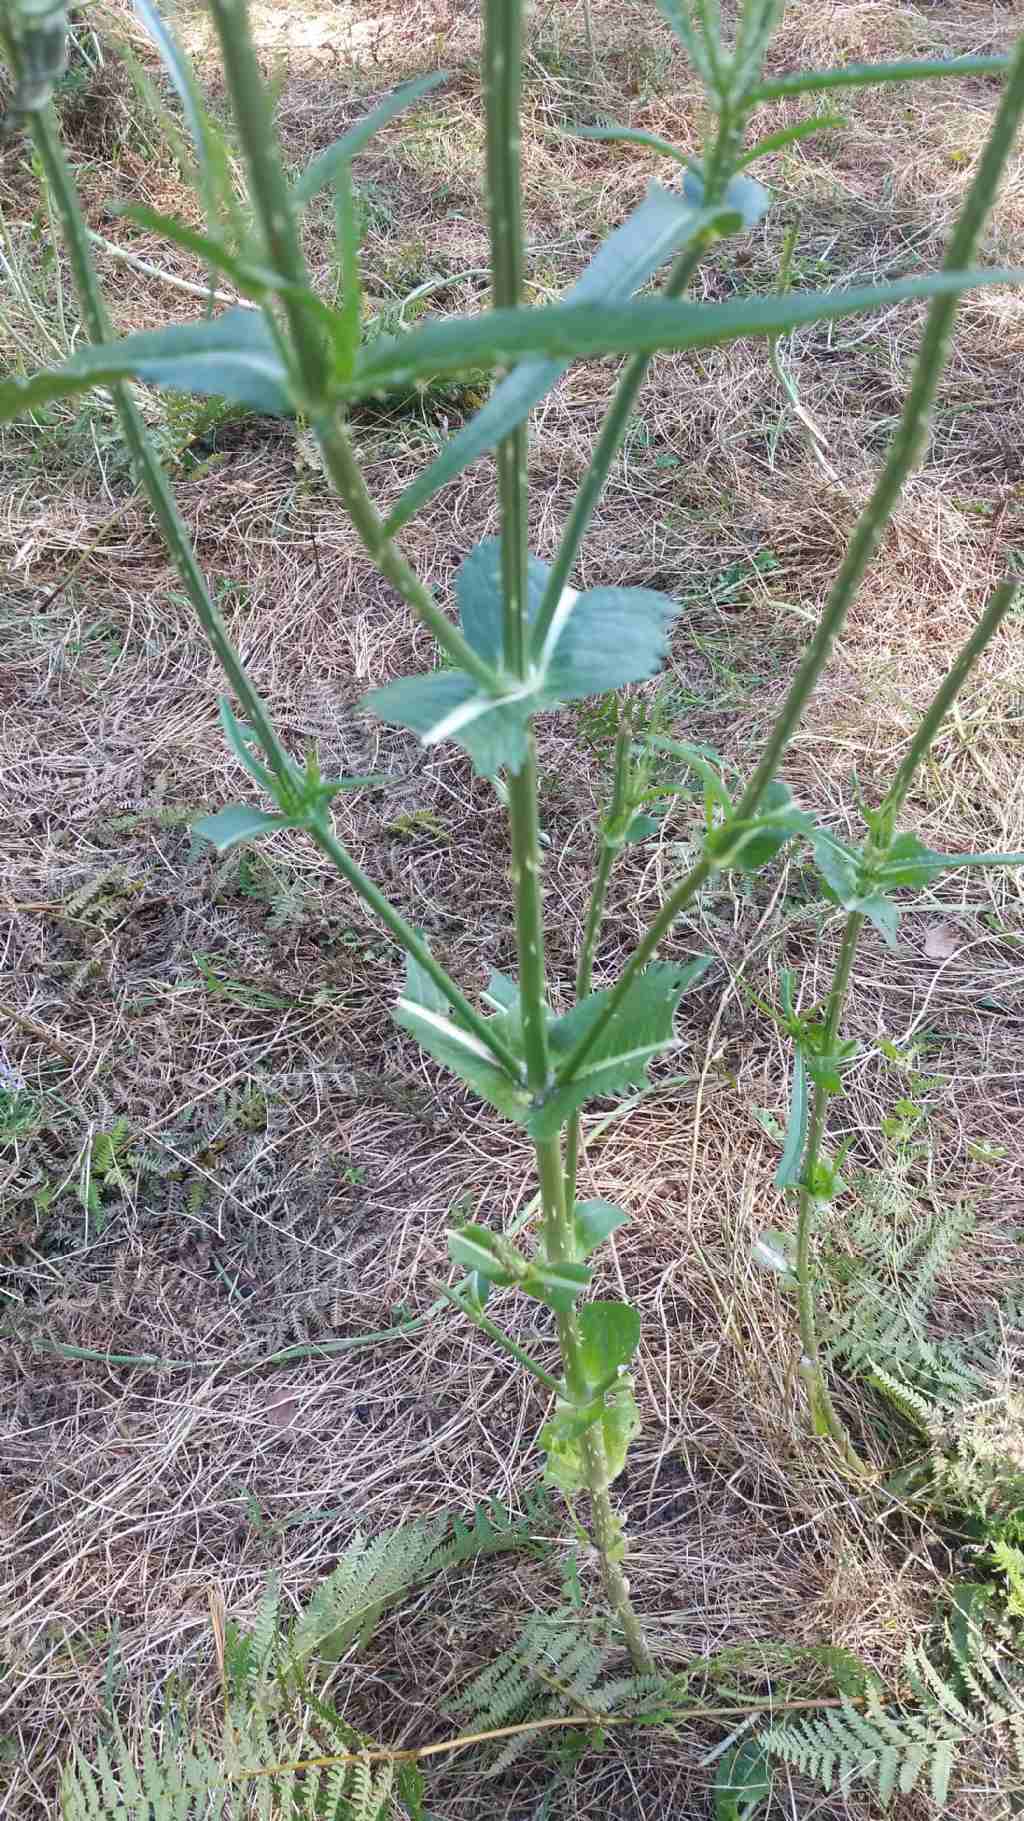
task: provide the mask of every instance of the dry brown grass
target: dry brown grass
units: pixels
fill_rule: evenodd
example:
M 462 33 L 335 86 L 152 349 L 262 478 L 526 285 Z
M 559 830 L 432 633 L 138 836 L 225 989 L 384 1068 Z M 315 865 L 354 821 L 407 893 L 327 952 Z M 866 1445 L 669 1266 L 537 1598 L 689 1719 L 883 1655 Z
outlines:
M 457 1200 L 505 1223 L 531 1196 L 529 1148 L 434 1070 L 388 1020 L 398 962 L 300 838 L 227 864 L 192 850 L 187 820 L 239 793 L 216 721 L 217 678 L 98 404 L 2 433 L 0 751 L 5 797 L 0 1030 L 8 1059 L 47 1108 L 43 1132 L 0 1153 L 5 1288 L 68 1346 L 184 1363 L 131 1367 L 6 1345 L 0 1511 L 8 1675 L 0 1690 L 0 1816 L 52 1815 L 55 1762 L 97 1726 L 110 1625 L 119 1624 L 125 1713 L 148 1725 L 174 1675 L 213 1687 L 208 1589 L 246 1618 L 271 1567 L 302 1597 L 353 1534 L 497 1494 L 514 1505 L 534 1476 L 541 1401 L 481 1336 L 443 1318 L 409 1342 L 262 1370 L 245 1367 L 280 1345 L 380 1329 L 445 1269 L 444 1218 Z M 781 965 L 801 968 L 805 1002 L 824 992 L 837 934 L 792 865 L 745 897 L 718 893 L 678 926 L 673 946 L 715 955 L 707 986 L 685 1003 L 674 1071 L 695 1077 L 632 1108 L 588 1151 L 582 1186 L 632 1210 L 604 1271 L 643 1308 L 642 1433 L 623 1491 L 637 1546 L 629 1574 L 667 1665 L 743 1642 L 843 1643 L 894 1677 L 905 1639 L 923 1635 L 954 1562 L 940 1537 L 852 1491 L 811 1440 L 795 1382 L 792 1311 L 749 1263 L 751 1237 L 789 1216 L 770 1186 L 775 1157 L 753 1110 L 784 1114 L 786 1056 L 741 984 L 772 993 Z M 746 767 L 782 693 L 898 411 L 921 314 L 907 310 L 801 334 L 787 357 L 840 478 L 822 477 L 754 347 L 660 360 L 582 559 L 586 580 L 658 585 L 686 599 L 671 668 L 681 730 Z M 178 469 L 177 496 L 253 676 L 291 742 L 316 737 L 325 768 L 391 772 L 387 795 L 342 800 L 340 832 L 467 984 L 513 961 L 503 819 L 493 795 L 455 754 L 431 755 L 355 712 L 367 683 L 429 663 L 428 642 L 364 561 L 342 513 L 281 425 L 223 426 L 205 470 Z M 927 463 L 910 488 L 785 770 L 803 801 L 841 831 L 854 826 L 853 771 L 870 796 L 890 776 L 920 707 L 1024 535 L 1020 434 L 1024 303 L 1010 291 L 965 305 Z M 1022 1197 L 1020 882 L 1004 875 L 953 876 L 907 916 L 899 953 L 865 938 L 848 1023 L 861 1037 L 930 1035 L 929 1155 L 914 1181 L 923 1205 L 968 1195 L 978 1204 L 979 1238 L 946 1292 L 950 1324 L 978 1315 L 1014 1270 Z M 443 61 L 454 76 L 439 98 L 387 131 L 364 158 L 369 286 L 381 308 L 431 276 L 452 281 L 434 307 L 472 308 L 484 266 L 475 8 L 432 0 L 392 10 L 361 0 L 320 14 L 292 4 L 259 13 L 288 153 L 299 166 L 396 79 Z M 771 283 L 785 220 L 799 212 L 801 282 L 885 275 L 936 259 L 994 103 L 991 82 L 845 100 L 850 126 L 774 161 L 781 206 L 743 252 L 743 281 Z M 698 94 L 647 5 L 594 5 L 603 67 L 594 85 L 577 10 L 537 1 L 524 140 L 534 285 L 551 296 L 641 193 L 653 170 L 645 154 L 565 141 L 556 127 L 603 111 L 698 143 Z M 531 1607 L 558 1597 L 554 1568 L 510 1560 L 424 1599 L 347 1672 L 354 1708 L 386 1739 L 439 1737 L 442 1707 Z M 1019 620 L 1011 620 L 974 678 L 915 793 L 913 825 L 942 850 L 1024 845 L 1024 685 Z M 1005 48 L 1015 14 L 994 5 L 798 4 L 773 53 L 774 64 Z M 542 725 L 552 976 L 565 997 L 582 921 L 602 769 L 568 712 Z M 618 1738 L 587 1760 L 564 1799 L 582 1818 L 704 1815 L 709 1732 Z M 112 199 L 189 209 L 173 168 L 125 133 L 124 89 L 110 76 L 104 109 L 81 110 L 73 143 L 93 225 L 174 277 L 199 277 L 187 258 L 108 216 Z M 536 549 L 550 554 L 613 377 L 599 364 L 576 369 L 539 412 L 531 455 Z M 34 191 L 15 147 L 0 172 L 5 227 L 36 292 L 4 302 L 6 354 L 32 367 L 64 336 L 30 231 Z M 404 541 L 421 574 L 442 591 L 466 549 L 496 528 L 490 466 L 480 463 L 423 512 Z M 617 874 L 597 973 L 609 979 L 684 858 L 693 830 L 684 806 Z M 365 414 L 357 433 L 375 497 L 392 502 L 460 405 L 456 396 Z M 32 1194 L 78 1181 L 93 1136 L 121 1116 L 148 1161 L 91 1225 L 70 1190 L 39 1216 Z M 833 1121 L 861 1168 L 892 1164 L 879 1120 L 903 1088 L 899 1072 L 869 1053 Z M 497 1788 L 453 1770 L 430 1792 L 444 1817 L 533 1815 L 551 1771 L 538 1764 Z M 124 329 L 194 313 L 188 295 L 103 258 L 112 308 Z M 956 1793 L 955 1821 L 1010 1814 L 998 1765 L 979 1761 Z M 1024 165 L 1017 159 L 991 230 L 994 255 L 1021 263 Z M 778 1812 L 827 1816 L 844 1808 L 781 1780 Z M 923 949 L 937 918 L 962 939 L 940 966 Z M 855 1393 L 842 1406 L 880 1463 L 885 1451 Z M 735 282 L 728 251 L 702 277 L 709 297 Z M 324 221 L 310 229 L 313 264 L 327 274 Z M 1006 1147 L 997 1169 L 971 1157 L 980 1140 Z

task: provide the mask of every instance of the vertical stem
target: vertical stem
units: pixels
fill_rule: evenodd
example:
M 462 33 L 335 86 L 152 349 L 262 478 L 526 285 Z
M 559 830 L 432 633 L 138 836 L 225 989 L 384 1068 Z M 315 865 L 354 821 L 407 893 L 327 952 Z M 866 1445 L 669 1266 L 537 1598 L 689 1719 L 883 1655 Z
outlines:
M 549 1086 L 550 1069 L 548 1048 L 543 909 L 540 874 L 541 858 L 538 817 L 538 788 L 535 745 L 531 729 L 528 756 L 520 771 L 508 779 L 510 829 L 512 852 L 512 877 L 516 902 L 516 926 L 524 1042 L 529 1087 L 541 1093 Z
M 519 125 L 522 21 L 522 0 L 487 0 L 485 15 L 485 71 L 488 177 L 494 306 L 515 308 L 521 303 L 523 259 Z M 531 730 L 527 760 L 507 782 L 521 998 L 528 1081 L 539 1092 L 550 1084 L 535 746 Z M 524 424 L 498 446 L 498 477 L 502 524 L 502 563 L 505 664 L 515 675 L 525 677 L 530 659 L 527 586 L 528 534 L 527 430 Z M 605 1595 L 620 1624 L 636 1670 L 645 1672 L 653 1668 L 616 1554 L 622 1540 L 608 1494 L 608 1469 L 601 1432 L 594 1426 L 583 1438 L 583 1453 Z M 542 1198 L 544 1251 L 552 1262 L 571 1258 L 574 1244 L 573 1205 L 567 1198 L 561 1139 L 538 1141 L 535 1151 Z M 568 1396 L 583 1402 L 587 1391 L 575 1316 L 558 1316 L 558 1333 Z
M 639 1675 L 655 1674 L 656 1666 L 630 1595 L 630 1584 L 617 1558 L 622 1546 L 622 1528 L 613 1508 L 607 1484 L 607 1469 L 603 1445 L 596 1429 L 590 1429 L 582 1439 L 582 1450 L 589 1477 L 594 1538 L 600 1556 L 602 1579 L 606 1601 L 620 1624 L 632 1665 Z
M 626 814 L 630 754 L 633 732 L 632 718 L 627 705 L 622 705 L 620 714 L 613 761 L 613 789 L 609 809 L 601 824 L 597 865 L 577 967 L 575 986 L 576 1002 L 582 1001 L 591 991 L 594 955 L 603 919 L 608 886 L 615 860 L 621 849 L 622 839 L 620 825 Z M 574 1209 L 580 1148 L 581 1114 L 577 1109 L 570 1117 L 567 1136 L 566 1163 L 566 1197 L 569 1208 Z
M 763 750 L 762 756 L 734 812 L 739 821 L 753 816 L 815 688 L 910 473 L 918 460 L 927 433 L 931 408 L 944 368 L 959 299 L 939 296 L 930 305 L 908 396 L 881 474 L 855 528 L 818 625 Z M 960 270 L 970 265 L 1024 111 L 1024 37 L 1018 43 L 989 138 L 952 235 L 943 264 L 944 270 Z M 628 962 L 604 1010 L 559 1071 L 560 1081 L 572 1078 L 618 1008 L 634 979 L 655 953 L 660 941 L 714 870 L 707 859 L 698 862 L 671 893 Z
M 519 127 L 522 19 L 521 0 L 487 0 L 484 30 L 484 77 L 487 130 L 487 173 L 494 308 L 517 307 L 522 299 L 523 249 Z M 542 1092 L 549 1083 L 543 920 L 535 748 L 531 732 L 526 762 L 509 780 L 508 792 L 521 998 L 529 1085 Z M 526 573 L 528 556 L 527 434 L 525 423 L 500 442 L 497 453 L 501 528 L 504 648 L 505 666 L 518 677 L 525 676 L 528 660 Z
M 781 759 L 791 733 L 802 716 L 906 482 L 917 463 L 927 436 L 932 405 L 945 365 L 959 300 L 956 295 L 934 298 L 929 308 L 908 396 L 878 481 L 856 526 L 807 653 L 736 812 L 738 818 L 753 814 Z M 1024 37 L 1018 43 L 993 125 L 945 253 L 943 271 L 960 271 L 971 265 L 1007 159 L 1012 152 L 1024 105 Z
M 249 21 L 246 0 L 210 0 L 210 10 L 222 57 L 225 78 L 249 176 L 250 194 L 271 266 L 294 286 L 308 286 L 308 275 L 294 209 L 278 148 L 270 94 L 260 69 Z M 299 374 L 311 404 L 316 405 L 322 397 L 327 375 L 327 362 L 322 331 L 314 311 L 302 297 L 292 294 L 281 297 Z
M 352 455 L 348 437 L 327 397 L 328 369 L 321 328 L 314 308 L 301 295 L 291 291 L 281 298 L 296 368 L 306 394 L 306 404 L 330 480 L 339 494 L 369 555 L 453 660 L 488 689 L 495 684 L 494 674 L 445 616 L 386 533 Z M 300 292 L 310 285 L 296 215 L 279 152 L 268 91 L 261 74 L 249 24 L 246 0 L 209 0 L 221 51 L 227 87 L 248 171 L 251 198 L 272 265 Z
M 796 1267 L 800 1333 L 802 1353 L 801 1369 L 816 1429 L 833 1439 L 849 1465 L 861 1466 L 846 1427 L 836 1411 L 822 1369 L 816 1319 L 816 1302 L 810 1266 L 817 1200 L 813 1191 L 814 1179 L 824 1137 L 830 1095 L 820 1081 L 815 1085 L 799 1193 Z M 825 1013 L 823 1048 L 831 1051 L 837 1039 L 850 984 L 853 964 L 865 916 L 853 911 L 847 918 Z
M 273 727 L 263 703 L 249 680 L 214 604 L 164 471 L 152 452 L 141 417 L 127 385 L 115 384 L 110 389 L 136 475 L 145 492 L 167 547 L 178 570 L 193 609 L 275 773 L 284 778 L 294 777 L 294 768 Z M 112 331 L 93 262 L 88 233 L 55 126 L 52 107 L 32 113 L 31 121 L 33 138 L 59 218 L 85 328 L 91 342 L 109 341 Z
M 890 831 L 894 828 L 917 770 L 924 759 L 948 712 L 971 670 L 1017 599 L 1021 583 L 1008 578 L 994 590 L 976 627 L 943 680 L 920 722 L 885 800 L 886 825 Z
M 816 1303 L 811 1272 L 811 1251 L 817 1208 L 813 1182 L 824 1139 L 830 1094 L 819 1082 L 813 1096 L 798 1206 L 796 1270 L 802 1359 L 801 1368 L 816 1427 L 831 1437 L 851 1464 L 858 1461 L 850 1437 L 834 1406 L 822 1368 L 816 1318 Z M 883 804 L 880 834 L 865 850 L 869 863 L 876 845 L 883 856 L 918 767 L 922 763 L 950 707 L 972 669 L 1016 600 L 1019 584 L 1009 579 L 994 591 L 976 627 L 943 680 L 922 718 Z M 864 920 L 862 912 L 851 912 L 847 918 L 825 1013 L 823 1048 L 832 1051 L 838 1038 L 856 951 Z
M 591 1505 L 593 1535 L 600 1561 L 602 1584 L 607 1603 L 618 1622 L 633 1666 L 638 1674 L 652 1674 L 656 1667 L 630 1596 L 629 1583 L 618 1558 L 622 1552 L 623 1532 L 610 1498 L 607 1461 L 601 1431 L 594 1425 L 581 1437 L 581 1448 Z M 560 1140 L 539 1141 L 536 1151 L 543 1198 L 545 1251 L 552 1260 L 565 1259 L 571 1252 L 571 1207 L 567 1206 Z M 571 1396 L 581 1399 L 586 1395 L 586 1378 L 581 1366 L 579 1334 L 574 1315 L 557 1317 L 557 1328 L 567 1388 Z
M 521 188 L 520 120 L 522 80 L 522 0 L 504 0 L 503 4 L 488 3 L 484 16 L 484 82 L 486 106 L 487 175 L 492 271 L 492 295 L 494 308 L 518 308 L 522 297 L 524 261 Z M 525 674 L 528 651 L 526 578 L 528 553 L 527 425 L 523 423 L 499 443 L 497 451 L 498 482 L 502 521 L 502 571 L 504 610 L 504 655 L 506 667 L 519 678 Z

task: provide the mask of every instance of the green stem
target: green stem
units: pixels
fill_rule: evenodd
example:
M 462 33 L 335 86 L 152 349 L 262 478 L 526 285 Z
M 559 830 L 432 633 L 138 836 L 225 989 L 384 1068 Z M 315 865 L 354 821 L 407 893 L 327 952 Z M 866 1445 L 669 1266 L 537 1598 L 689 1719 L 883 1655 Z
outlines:
M 521 1365 L 550 1392 L 557 1396 L 562 1396 L 562 1388 L 558 1380 L 548 1373 L 522 1348 L 481 1310 L 474 1308 L 462 1300 L 454 1290 L 436 1281 L 433 1286 L 444 1300 L 459 1311 Z
M 540 653 L 587 531 L 606 484 L 653 357 L 643 354 L 630 359 L 622 375 L 602 426 L 587 472 L 579 487 L 552 566 L 532 632 L 533 652 Z M 705 163 L 705 206 L 713 206 L 721 200 L 733 170 L 731 160 L 742 138 L 742 120 L 723 112 L 718 121 L 715 139 Z M 665 285 L 665 298 L 677 299 L 686 291 L 709 246 L 718 238 L 717 230 L 710 226 L 701 232 L 677 257 Z
M 811 1266 L 811 1246 L 816 1223 L 817 1200 L 812 1190 L 825 1132 L 830 1093 L 819 1081 L 815 1086 L 802 1171 L 798 1206 L 796 1271 L 802 1355 L 801 1369 L 816 1430 L 829 1436 L 839 1448 L 849 1466 L 861 1467 L 847 1430 L 834 1406 L 822 1368 L 816 1318 L 816 1302 Z M 865 916 L 853 911 L 847 918 L 825 1012 L 822 1046 L 827 1053 L 835 1047 L 849 990 L 854 959 Z
M 520 151 L 520 119 L 522 84 L 522 0 L 505 0 L 504 5 L 487 5 L 484 24 L 484 84 L 486 115 L 488 205 L 492 264 L 492 300 L 495 308 L 517 307 L 522 300 L 524 265 Z M 502 569 L 505 666 L 516 678 L 525 676 L 528 651 L 527 602 L 528 518 L 527 429 L 525 422 L 500 441 L 497 451 L 498 486 L 502 519 Z
M 916 772 L 924 759 L 956 697 L 962 688 L 971 670 L 1017 599 L 1021 585 L 1016 579 L 1008 579 L 997 587 L 990 598 L 975 630 L 963 647 L 941 684 L 920 722 L 885 800 L 885 824 L 890 831 L 894 829 Z
M 734 811 L 737 820 L 752 818 L 814 690 L 905 484 L 919 457 L 927 432 L 931 408 L 944 367 L 959 299 L 941 296 L 931 302 L 906 404 L 879 479 L 853 533 L 818 626 L 767 741 L 761 759 Z M 943 264 L 945 270 L 961 270 L 971 262 L 1006 161 L 1012 151 L 1024 104 L 1024 37 L 1018 45 L 990 135 L 952 235 Z M 560 1083 L 575 1075 L 619 1006 L 636 976 L 653 956 L 663 936 L 711 875 L 712 863 L 705 858 L 692 868 L 667 899 L 624 970 L 603 1011 L 558 1072 Z
M 110 388 L 135 471 L 149 501 L 165 543 L 177 567 L 194 612 L 276 776 L 296 787 L 300 778 L 229 637 L 211 597 L 166 476 L 149 443 L 145 427 L 127 387 L 115 384 Z M 52 109 L 32 114 L 33 137 L 61 223 L 85 326 L 91 341 L 110 340 L 111 328 L 93 262 L 90 244 L 74 185 L 56 131 Z M 355 892 L 382 921 L 399 944 L 428 972 L 474 1033 L 518 1080 L 522 1070 L 512 1051 L 500 1041 L 436 960 L 418 935 L 371 882 L 333 834 L 325 826 L 311 831 L 315 843 L 327 854 Z
M 270 94 L 260 69 L 245 0 L 210 0 L 210 11 L 220 47 L 226 84 L 249 176 L 250 195 L 263 236 L 268 260 L 273 269 L 300 290 L 308 287 L 309 280 L 295 212 L 279 152 Z M 300 294 L 284 294 L 281 301 L 299 374 L 309 402 L 314 408 L 323 397 L 329 372 L 322 331 L 314 311 Z
M 582 1454 L 589 1481 L 594 1538 L 599 1552 L 603 1587 L 607 1604 L 618 1620 L 633 1668 L 639 1676 L 656 1674 L 656 1666 L 638 1616 L 632 1603 L 630 1584 L 617 1557 L 623 1548 L 623 1531 L 614 1511 L 607 1484 L 607 1467 L 603 1443 L 596 1428 L 592 1428 L 582 1436 Z
M 485 9 L 485 83 L 487 103 L 487 163 L 494 307 L 516 307 L 521 303 L 523 262 L 519 128 L 522 20 L 522 0 L 488 0 Z M 524 1045 L 529 1085 L 539 1094 L 550 1086 L 536 758 L 532 729 L 527 760 L 507 781 Z M 526 675 L 530 658 L 527 587 L 528 535 L 527 432 L 524 424 L 498 446 L 498 477 L 501 512 L 505 663 L 519 678 Z M 638 1671 L 649 1671 L 653 1665 L 628 1596 L 628 1585 L 614 1557 L 622 1539 L 608 1496 L 608 1469 L 602 1437 L 595 1427 L 584 1436 L 583 1454 L 605 1593 Z M 572 1257 L 574 1245 L 573 1205 L 567 1198 L 561 1140 L 555 1137 L 534 1146 L 542 1199 L 544 1252 L 552 1263 Z M 576 1317 L 561 1315 L 556 1322 L 568 1397 L 584 1402 L 587 1390 Z
M 523 253 L 519 123 L 521 96 L 522 0 L 489 0 L 484 19 L 484 77 L 487 129 L 487 174 L 494 308 L 518 307 L 522 295 Z M 543 915 L 535 747 L 531 732 L 527 759 L 519 771 L 508 779 L 508 799 L 524 1043 L 529 1084 L 538 1093 L 547 1088 L 549 1075 Z M 504 655 L 507 668 L 522 679 L 528 664 L 527 594 L 528 522 L 526 425 L 502 440 L 498 448 L 498 486 L 501 515 L 501 559 L 503 598 Z
M 581 1436 L 581 1452 L 591 1506 L 594 1541 L 599 1555 L 602 1584 L 608 1606 L 618 1621 L 634 1668 L 638 1674 L 652 1674 L 656 1667 L 631 1600 L 629 1584 L 618 1558 L 623 1551 L 624 1536 L 610 1497 L 607 1460 L 601 1431 L 594 1425 Z M 535 1147 L 542 1194 L 544 1249 L 550 1261 L 564 1260 L 572 1256 L 571 1206 L 566 1202 L 566 1182 L 559 1139 L 540 1141 Z M 579 1331 L 575 1314 L 557 1316 L 557 1330 L 569 1397 L 583 1403 L 587 1396 L 587 1382 L 582 1363 Z
M 944 370 L 959 297 L 936 297 L 930 305 L 906 403 L 879 479 L 853 533 L 817 629 L 756 768 L 734 813 L 741 819 L 753 815 L 812 694 L 905 485 L 924 448 L 935 395 Z M 1018 45 L 993 125 L 946 251 L 942 270 L 959 272 L 971 264 L 1005 164 L 1012 150 L 1024 106 L 1024 37 Z
M 388 534 L 365 485 L 365 480 L 354 456 L 347 430 L 332 411 L 316 417 L 312 423 L 327 475 L 346 508 L 353 526 L 373 563 L 407 603 L 454 663 L 473 677 L 488 691 L 496 691 L 497 682 L 494 671 L 473 649 L 458 628 L 449 621 Z
M 492 691 L 497 677 L 449 621 L 386 534 L 353 457 L 346 433 L 328 404 L 328 365 L 317 315 L 299 293 L 309 288 L 309 275 L 301 245 L 295 211 L 278 148 L 268 91 L 261 74 L 249 24 L 246 0 L 211 0 L 211 11 L 223 58 L 225 78 L 248 170 L 251 197 L 273 267 L 298 290 L 283 295 L 282 302 L 310 419 L 323 455 L 326 471 L 348 510 L 354 526 L 372 560 L 426 626 L 453 661 Z
M 551 1084 L 548 1047 L 543 906 L 541 891 L 538 795 L 535 744 L 531 729 L 528 744 L 528 756 L 519 773 L 508 778 L 508 803 L 512 857 L 512 881 L 515 894 L 517 943 L 525 1057 L 529 1086 L 540 1094 Z
M 601 824 L 601 838 L 595 875 L 584 933 L 578 959 L 575 986 L 576 1003 L 581 1002 L 591 992 L 594 956 L 603 920 L 608 887 L 615 860 L 621 851 L 622 837 L 619 831 L 627 813 L 627 796 L 629 781 L 629 763 L 633 734 L 632 718 L 627 705 L 622 705 L 620 712 L 613 762 L 613 786 L 610 806 Z M 566 1200 L 570 1210 L 575 1204 L 581 1133 L 581 1115 L 579 1109 L 570 1116 L 567 1135 L 566 1160 Z
M 637 398 L 645 380 L 653 356 L 641 355 L 632 357 L 624 369 L 595 446 L 587 472 L 581 482 L 558 547 L 532 631 L 532 647 L 535 655 L 541 652 L 553 618 L 569 579 L 581 546 L 607 482 L 614 461 L 622 443 Z M 676 299 L 686 290 L 708 247 L 716 237 L 715 230 L 707 229 L 680 254 L 665 285 L 665 297 Z
M 816 1427 L 831 1437 L 851 1464 L 858 1461 L 850 1437 L 835 1409 L 822 1368 L 816 1320 L 816 1303 L 811 1267 L 811 1251 L 818 1203 L 812 1189 L 825 1135 L 830 1092 L 819 1082 L 813 1096 L 798 1205 L 796 1270 L 802 1359 L 801 1367 Z M 885 851 L 914 778 L 961 687 L 1017 598 L 1019 584 L 1009 579 L 994 591 L 975 629 L 962 648 L 923 716 L 884 802 L 877 844 Z M 865 918 L 861 912 L 851 912 L 847 918 L 824 1018 L 823 1050 L 830 1053 L 835 1047 L 849 990 L 856 949 Z
M 166 545 L 176 565 L 195 614 L 258 738 L 272 770 L 283 779 L 294 780 L 297 774 L 272 725 L 264 705 L 249 680 L 210 595 L 185 526 L 179 514 L 167 478 L 152 451 L 142 419 L 127 386 L 115 383 L 110 390 L 136 475 L 144 489 Z M 88 234 L 73 181 L 62 150 L 51 107 L 34 113 L 31 118 L 33 138 L 60 221 L 85 328 L 91 341 L 100 343 L 112 339 L 112 330 L 94 266 Z

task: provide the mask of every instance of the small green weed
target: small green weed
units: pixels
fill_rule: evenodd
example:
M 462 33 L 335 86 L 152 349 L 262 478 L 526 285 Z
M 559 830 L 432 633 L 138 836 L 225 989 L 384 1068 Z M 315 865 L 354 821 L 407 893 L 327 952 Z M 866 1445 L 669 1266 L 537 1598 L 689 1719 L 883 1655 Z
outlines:
M 398 816 L 384 824 L 384 831 L 399 840 L 414 841 L 425 837 L 449 844 L 453 838 L 452 830 L 430 809 L 422 808 Z

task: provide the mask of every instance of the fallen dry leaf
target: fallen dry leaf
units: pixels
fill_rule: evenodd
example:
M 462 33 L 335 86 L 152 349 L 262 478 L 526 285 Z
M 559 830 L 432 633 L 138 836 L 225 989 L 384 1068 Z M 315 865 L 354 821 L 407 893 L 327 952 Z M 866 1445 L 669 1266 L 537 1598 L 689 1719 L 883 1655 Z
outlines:
M 280 1432 L 286 1432 L 296 1427 L 301 1416 L 301 1400 L 295 1396 L 278 1397 L 266 1405 L 264 1413 L 267 1422 Z
M 956 953 L 961 944 L 961 933 L 951 924 L 939 922 L 929 925 L 925 931 L 924 946 L 924 955 L 935 962 L 947 959 Z

